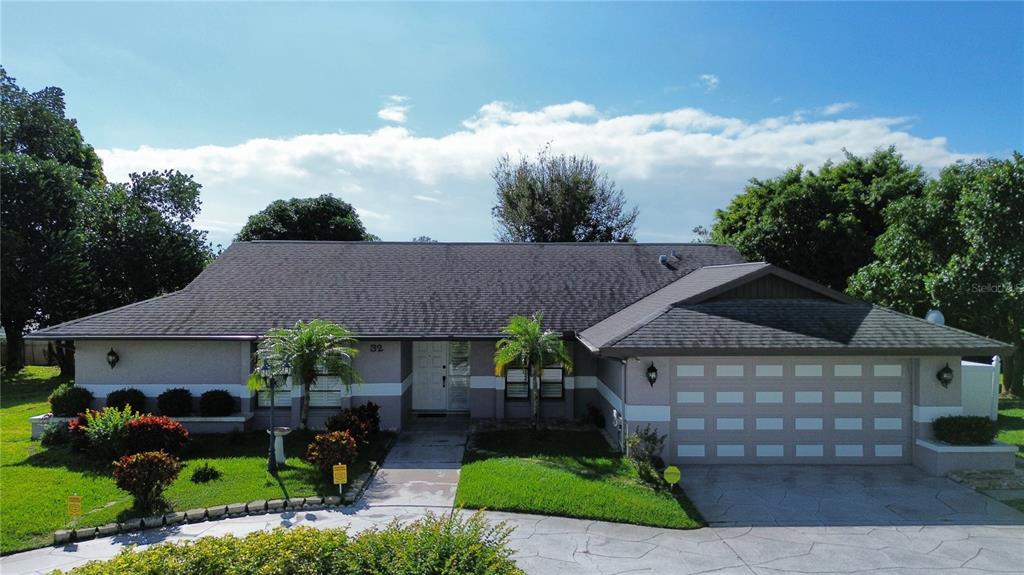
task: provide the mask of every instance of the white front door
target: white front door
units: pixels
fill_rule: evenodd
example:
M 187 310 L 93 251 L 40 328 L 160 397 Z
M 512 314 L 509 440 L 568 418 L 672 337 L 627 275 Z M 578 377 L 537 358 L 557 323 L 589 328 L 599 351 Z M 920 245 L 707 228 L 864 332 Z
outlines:
M 447 394 L 446 383 L 448 351 L 448 341 L 413 341 L 413 409 L 429 411 L 445 411 L 447 407 Z

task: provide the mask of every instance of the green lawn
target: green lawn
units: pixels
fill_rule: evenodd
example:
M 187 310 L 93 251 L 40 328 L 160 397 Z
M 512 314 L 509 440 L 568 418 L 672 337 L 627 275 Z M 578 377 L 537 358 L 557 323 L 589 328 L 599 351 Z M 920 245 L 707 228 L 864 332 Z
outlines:
M 998 441 L 1019 446 L 1022 450 L 1017 453 L 1017 457 L 1024 458 L 1024 400 L 1002 400 L 1000 404 L 998 424 L 1000 431 L 997 437 Z
M 49 411 L 46 398 L 58 382 L 56 368 L 30 367 L 13 377 L 5 377 L 0 386 L 0 507 L 3 511 L 0 526 L 0 552 L 5 554 L 46 545 L 52 540 L 52 531 L 72 525 L 66 513 L 66 498 L 74 493 L 83 497 L 83 514 L 77 525 L 92 526 L 133 517 L 130 496 L 118 489 L 111 478 L 109 462 L 92 461 L 87 455 L 72 453 L 65 448 L 45 449 L 31 439 L 28 417 Z M 336 493 L 337 488 L 322 481 L 317 472 L 302 459 L 311 434 L 297 431 L 285 439 L 288 466 L 275 478 L 266 472 L 267 437 L 264 432 L 195 436 L 183 456 L 186 466 L 176 481 L 164 494 L 175 510 L 185 510 L 219 504 Z M 371 445 L 349 469 L 353 478 L 367 469 L 369 460 L 382 460 L 386 441 L 383 437 Z M 203 484 L 191 483 L 191 471 L 206 461 L 224 474 L 221 479 Z
M 455 504 L 465 507 L 583 518 L 673 528 L 694 528 L 702 525 L 699 516 L 684 495 L 674 496 L 666 490 L 657 490 L 641 482 L 633 465 L 622 455 L 611 450 L 601 435 L 595 431 L 540 431 L 519 430 L 480 433 L 475 436 L 475 450 L 467 453 L 461 472 Z

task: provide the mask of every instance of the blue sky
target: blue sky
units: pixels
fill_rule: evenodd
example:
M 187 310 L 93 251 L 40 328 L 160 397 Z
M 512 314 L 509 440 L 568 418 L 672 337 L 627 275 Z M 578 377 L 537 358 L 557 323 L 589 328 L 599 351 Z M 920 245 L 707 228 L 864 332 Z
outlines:
M 493 191 L 488 174 L 498 154 L 532 153 L 547 141 L 558 152 L 591 154 L 640 207 L 639 238 L 646 241 L 686 240 L 753 177 L 768 177 L 799 161 L 814 167 L 848 149 L 859 153 L 892 143 L 930 171 L 961 157 L 1008 154 L 1024 145 L 1024 4 L 397 4 L 70 4 L 5 2 L 2 9 L 2 64 L 26 88 L 61 85 L 88 141 L 100 149 L 109 177 L 119 179 L 132 170 L 175 168 L 195 174 L 204 187 L 204 211 L 200 221 L 217 243 L 226 243 L 248 215 L 275 198 L 333 193 L 356 205 L 370 230 L 392 241 L 424 234 L 446 240 L 487 240 L 494 237 L 489 212 Z

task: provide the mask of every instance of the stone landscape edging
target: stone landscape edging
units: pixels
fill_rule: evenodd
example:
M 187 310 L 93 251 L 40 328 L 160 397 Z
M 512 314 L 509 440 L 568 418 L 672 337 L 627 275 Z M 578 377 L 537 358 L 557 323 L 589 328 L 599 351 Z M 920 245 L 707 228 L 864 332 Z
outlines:
M 53 545 L 59 545 L 101 537 L 111 536 L 121 533 L 129 533 L 166 526 L 197 523 L 210 520 L 285 512 L 291 510 L 312 510 L 351 505 L 361 497 L 369 485 L 371 479 L 381 467 L 377 461 L 370 461 L 368 470 L 354 479 L 350 484 L 350 488 L 342 495 L 318 496 L 268 500 L 256 500 L 246 503 L 233 503 L 170 513 L 142 518 L 129 519 L 122 522 L 110 523 L 99 526 L 58 530 L 53 533 Z M 388 442 L 385 452 L 389 451 L 396 440 L 393 436 Z

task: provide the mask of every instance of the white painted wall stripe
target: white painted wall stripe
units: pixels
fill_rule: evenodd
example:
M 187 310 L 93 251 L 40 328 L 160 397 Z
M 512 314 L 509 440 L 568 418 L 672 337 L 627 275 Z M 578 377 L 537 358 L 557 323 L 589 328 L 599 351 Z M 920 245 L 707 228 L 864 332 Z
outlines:
M 627 405 L 625 407 L 625 419 L 630 422 L 669 422 L 671 419 L 670 406 L 664 405 Z
M 914 405 L 912 408 L 914 421 L 924 423 L 931 422 L 940 417 L 951 415 L 963 415 L 963 406 L 920 406 Z
M 91 391 L 97 400 L 104 400 L 109 393 L 113 391 L 130 387 L 142 391 L 146 396 L 155 398 L 168 389 L 186 388 L 192 393 L 194 398 L 198 398 L 202 393 L 212 390 L 226 390 L 234 396 L 246 398 L 251 397 L 251 392 L 246 385 L 238 384 L 189 384 L 185 383 L 179 384 L 140 384 L 136 385 L 114 384 L 97 384 L 87 383 L 75 385 Z

